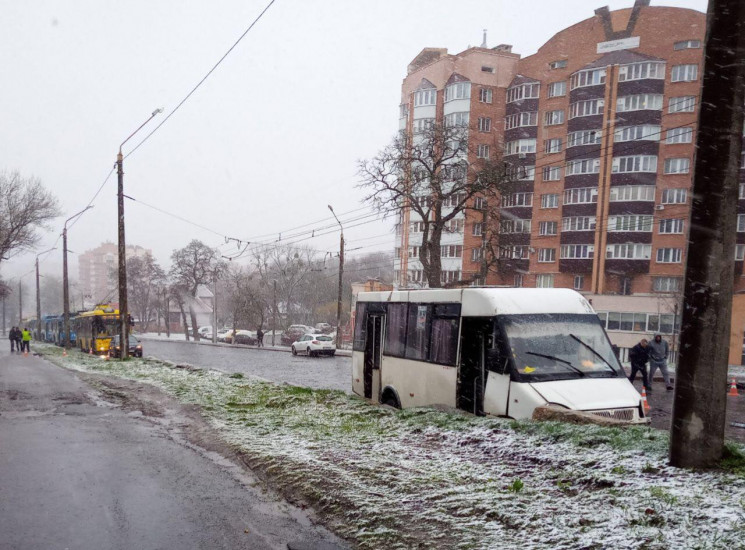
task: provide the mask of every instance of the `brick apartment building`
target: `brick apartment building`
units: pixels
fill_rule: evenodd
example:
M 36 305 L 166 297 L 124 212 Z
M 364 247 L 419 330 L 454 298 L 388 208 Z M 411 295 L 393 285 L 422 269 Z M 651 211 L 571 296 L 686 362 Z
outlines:
M 110 302 L 118 300 L 118 276 L 117 272 L 118 264 L 118 248 L 116 244 L 110 242 L 106 242 L 93 249 L 84 252 L 78 256 L 79 283 L 84 303 L 91 305 Z M 152 253 L 151 250 L 138 246 L 126 246 L 126 252 L 127 258 L 134 257 L 141 257 Z
M 676 346 L 677 316 L 684 272 L 706 19 L 705 14 L 690 9 L 650 6 L 648 0 L 637 0 L 632 8 L 610 12 L 606 7 L 596 10 L 594 16 L 557 33 L 532 56 L 521 58 L 507 44 L 488 49 L 485 44 L 451 56 L 445 49 L 426 48 L 412 61 L 402 87 L 399 129 L 413 135 L 429 120 L 468 125 L 473 158 L 500 158 L 516 169 L 520 179 L 511 195 L 502 197 L 500 219 L 487 222 L 499 225 L 500 270 L 487 276 L 486 284 L 517 286 L 575 288 L 592 301 L 613 341 L 625 352 L 643 336 L 660 331 Z M 482 214 L 469 209 L 443 239 L 443 281 L 464 280 L 480 272 L 483 257 Z M 399 286 L 423 285 L 422 268 L 415 255 L 421 240 L 414 213 L 405 211 L 397 227 L 395 268 Z M 729 363 L 741 364 L 745 311 L 745 294 L 735 296 Z M 736 291 L 745 291 L 743 264 L 745 257 L 745 174 L 743 170 L 739 209 L 736 260 Z

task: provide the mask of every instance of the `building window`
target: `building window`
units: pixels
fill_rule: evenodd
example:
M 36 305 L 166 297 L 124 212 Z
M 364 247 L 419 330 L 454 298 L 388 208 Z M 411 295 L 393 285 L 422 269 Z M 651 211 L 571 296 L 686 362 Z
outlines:
M 542 248 L 538 250 L 538 263 L 550 263 L 555 262 L 556 258 L 556 249 L 552 248 Z
M 557 60 L 549 63 L 549 68 L 553 70 L 553 69 L 557 69 L 566 68 L 567 66 L 567 62 L 566 58 L 561 60 Z
M 655 187 L 647 185 L 637 186 L 621 186 L 611 187 L 609 200 L 612 202 L 639 201 L 654 201 L 655 197 Z
M 540 83 L 526 83 L 509 88 L 507 92 L 507 103 L 509 103 L 525 99 L 535 98 L 539 97 Z
M 684 219 L 664 219 L 659 221 L 659 234 L 682 234 L 684 230 Z M 738 228 L 740 221 L 738 216 Z
M 536 288 L 554 288 L 554 274 L 540 274 L 536 276 Z
M 599 173 L 600 163 L 600 159 L 584 159 L 580 160 L 573 160 L 566 163 L 566 175 L 568 176 L 582 174 L 594 174 Z
M 561 166 L 545 166 L 543 169 L 543 176 L 542 174 L 543 181 L 559 181 L 561 178 Z
M 659 263 L 681 263 L 682 253 L 682 249 L 676 248 L 658 248 L 656 256 L 656 261 Z
M 424 132 L 429 129 L 433 127 L 435 120 L 434 118 L 423 118 L 421 119 L 415 119 L 413 122 L 412 129 L 414 134 L 418 134 Z
M 537 126 L 537 111 L 532 111 L 530 112 L 524 112 L 510 115 L 505 118 L 505 130 L 514 129 L 512 128 L 520 127 Z
M 606 75 L 606 68 L 600 69 L 592 69 L 580 71 L 572 75 L 570 79 L 570 89 L 574 90 L 575 89 L 581 87 L 600 85 L 605 83 Z
M 521 288 L 523 285 L 523 275 L 518 273 L 514 275 L 514 282 L 513 286 L 517 288 Z
M 494 67 L 486 66 L 482 66 L 481 69 L 482 72 L 491 73 L 493 74 L 495 71 Z
M 604 100 L 600 99 L 588 100 L 580 101 L 570 104 L 570 112 L 569 119 L 573 119 L 579 117 L 591 116 L 601 114 L 604 106 Z
M 561 81 L 559 82 L 555 82 L 548 84 L 547 92 L 548 98 L 554 97 L 565 96 L 567 89 L 567 81 Z
M 653 172 L 657 172 L 657 156 L 649 155 L 635 155 L 633 156 L 614 157 L 612 164 L 612 172 L 616 173 Z
M 441 283 L 445 284 L 455 282 L 461 280 L 461 272 L 458 270 L 447 271 L 443 270 L 441 273 Z
M 695 64 L 685 64 L 683 65 L 677 65 L 672 67 L 671 80 L 672 82 L 695 81 L 698 77 L 698 66 Z
M 506 234 L 514 234 L 531 233 L 531 219 L 521 219 L 517 218 L 515 219 L 504 219 L 500 221 L 500 232 Z
M 477 147 L 477 157 L 483 159 L 489 159 L 490 153 L 490 145 L 480 144 Z
M 503 196 L 502 201 L 502 207 L 519 207 L 532 206 L 533 202 L 533 192 L 521 192 L 519 193 L 514 193 Z
M 558 208 L 559 196 L 558 194 L 542 194 L 541 197 L 541 208 Z
M 529 247 L 525 245 L 517 245 L 515 246 L 504 246 L 500 247 L 500 258 L 515 259 L 528 259 Z
M 577 275 L 574 277 L 573 288 L 575 290 L 582 290 L 584 285 L 584 276 L 582 275 Z
M 568 189 L 564 191 L 564 205 L 573 204 L 597 203 L 597 193 L 598 191 L 596 187 L 587 187 L 583 188 Z
M 631 295 L 631 285 L 632 279 L 629 277 L 622 277 L 619 282 L 619 293 L 622 295 Z M 633 318 L 635 314 L 631 314 L 623 313 L 621 318 L 622 326 L 623 326 L 625 320 L 630 320 L 633 324 Z M 623 330 L 632 330 L 632 328 L 623 328 Z
M 693 129 L 689 127 L 683 127 L 679 128 L 674 128 L 667 130 L 665 143 L 667 144 L 692 143 L 692 135 Z
M 463 99 L 470 99 L 471 83 L 469 82 L 457 82 L 452 84 L 445 87 L 445 103 L 452 100 Z
M 414 94 L 414 103 L 415 107 L 419 106 L 430 105 L 436 105 L 437 90 L 434 88 L 430 88 L 428 89 L 423 89 L 417 90 Z
M 483 223 L 474 223 L 472 229 L 472 235 L 477 236 L 481 236 L 483 233 Z
M 671 189 L 666 189 L 662 191 L 661 200 L 661 204 L 682 204 L 686 203 L 687 199 L 687 190 L 683 188 L 675 188 Z
M 464 221 L 461 217 L 457 219 L 452 219 L 445 224 L 444 231 L 448 233 L 463 233 L 464 227 Z
M 399 107 L 399 118 L 404 119 L 408 119 L 409 112 L 409 108 L 408 104 L 401 104 Z
M 614 137 L 614 142 L 640 141 L 642 140 L 657 141 L 660 139 L 661 127 L 657 125 L 641 125 L 637 126 L 634 126 L 619 128 L 615 130 Z
M 606 259 L 630 259 L 639 260 L 637 259 L 647 260 L 651 258 L 651 245 L 645 244 L 626 243 L 624 244 L 620 244 L 608 245 L 606 249 Z
M 568 217 L 562 218 L 562 232 L 587 231 L 595 230 L 596 225 L 596 216 L 576 216 L 574 217 Z
M 686 112 L 694 112 L 695 108 L 696 98 L 695 96 L 681 96 L 679 97 L 671 97 L 669 101 L 669 107 L 668 109 L 669 113 Z
M 617 112 L 625 112 L 643 110 L 662 110 L 663 98 L 662 94 L 638 94 L 636 95 L 624 96 L 617 98 Z
M 467 127 L 469 123 L 469 114 L 468 110 L 463 112 L 456 112 L 448 114 L 444 118 L 444 125 L 447 127 Z
M 480 262 L 483 258 L 483 248 L 479 247 L 480 248 L 473 248 L 471 251 L 471 261 L 474 262 Z
M 479 101 L 483 103 L 492 104 L 492 97 L 493 93 L 490 88 L 479 88 Z
M 489 132 L 491 129 L 491 118 L 487 117 L 479 117 L 478 120 L 478 130 L 484 132 Z
M 665 62 L 642 62 L 640 63 L 636 63 L 619 66 L 619 75 L 618 77 L 620 82 L 633 80 L 650 79 L 664 79 L 665 75 Z
M 595 145 L 601 143 L 602 135 L 601 130 L 586 130 L 582 131 L 570 132 L 568 135 L 567 148 L 571 147 L 585 145 Z
M 569 245 L 561 245 L 560 259 L 592 259 L 594 255 L 594 246 L 585 244 L 573 244 Z
M 617 216 L 610 216 L 608 219 L 608 231 L 613 232 L 651 232 L 653 225 L 653 216 L 649 215 L 619 215 Z
M 547 154 L 557 153 L 561 152 L 562 148 L 562 142 L 561 138 L 555 138 L 553 139 L 544 140 L 544 152 Z
M 681 286 L 681 279 L 677 277 L 662 276 L 660 277 L 653 277 L 653 292 L 676 292 L 680 290 Z
M 536 138 L 528 138 L 526 139 L 521 139 L 508 142 L 505 145 L 505 155 L 536 153 Z
M 564 123 L 564 110 L 554 110 L 550 111 L 547 111 L 544 116 L 544 126 L 558 125 Z
M 487 202 L 486 204 L 486 199 L 483 197 L 475 197 L 474 200 L 474 209 L 478 210 L 482 210 L 486 208 Z
M 701 48 L 701 41 L 696 39 L 691 39 L 689 40 L 679 41 L 674 43 L 674 50 L 692 49 L 696 49 Z
M 539 235 L 546 236 L 553 235 L 557 235 L 557 227 L 558 225 L 556 221 L 540 221 L 539 224 Z
M 409 247 L 408 248 L 408 257 L 411 258 L 418 258 L 420 255 L 420 251 L 421 247 L 419 246 L 411 246 Z
M 462 245 L 441 245 L 441 258 L 462 258 Z
M 664 174 L 685 174 L 689 173 L 690 165 L 690 159 L 686 158 L 671 158 L 665 159 L 664 168 Z
M 735 250 L 735 260 L 737 261 L 741 261 L 745 260 L 745 244 L 737 244 Z
M 737 232 L 745 232 L 745 214 L 738 214 L 737 219 Z

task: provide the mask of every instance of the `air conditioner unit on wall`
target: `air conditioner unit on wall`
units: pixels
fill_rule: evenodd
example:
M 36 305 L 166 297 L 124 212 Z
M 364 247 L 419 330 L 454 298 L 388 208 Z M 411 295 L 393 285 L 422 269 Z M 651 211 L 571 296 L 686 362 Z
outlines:
M 663 204 L 659 204 L 655 206 L 655 208 L 656 210 L 661 211 L 665 209 L 665 206 Z

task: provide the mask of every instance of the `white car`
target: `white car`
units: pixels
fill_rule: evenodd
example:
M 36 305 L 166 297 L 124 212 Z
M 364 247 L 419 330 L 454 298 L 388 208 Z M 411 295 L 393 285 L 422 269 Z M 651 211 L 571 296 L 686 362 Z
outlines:
M 334 356 L 336 351 L 336 347 L 333 340 L 330 336 L 321 334 L 307 334 L 302 336 L 290 346 L 293 355 L 297 355 L 300 353 L 304 353 L 311 357 L 322 355 Z

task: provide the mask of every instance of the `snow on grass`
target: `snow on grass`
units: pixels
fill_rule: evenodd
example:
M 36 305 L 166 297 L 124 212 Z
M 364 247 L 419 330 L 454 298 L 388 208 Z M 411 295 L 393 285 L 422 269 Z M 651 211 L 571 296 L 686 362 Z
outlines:
M 364 548 L 689 548 L 740 548 L 745 540 L 745 461 L 735 456 L 730 471 L 691 472 L 667 466 L 668 439 L 665 433 L 643 427 L 615 428 L 483 418 L 425 408 L 400 411 L 372 405 L 342 392 L 280 385 L 211 371 L 182 369 L 151 359 L 108 361 L 76 353 L 63 358 L 59 349 L 49 346 L 42 350 L 49 359 L 67 368 L 108 374 L 154 384 L 187 404 L 199 404 L 210 423 L 291 499 L 312 505 L 337 533 Z M 734 445 L 729 447 L 736 455 L 743 449 Z

